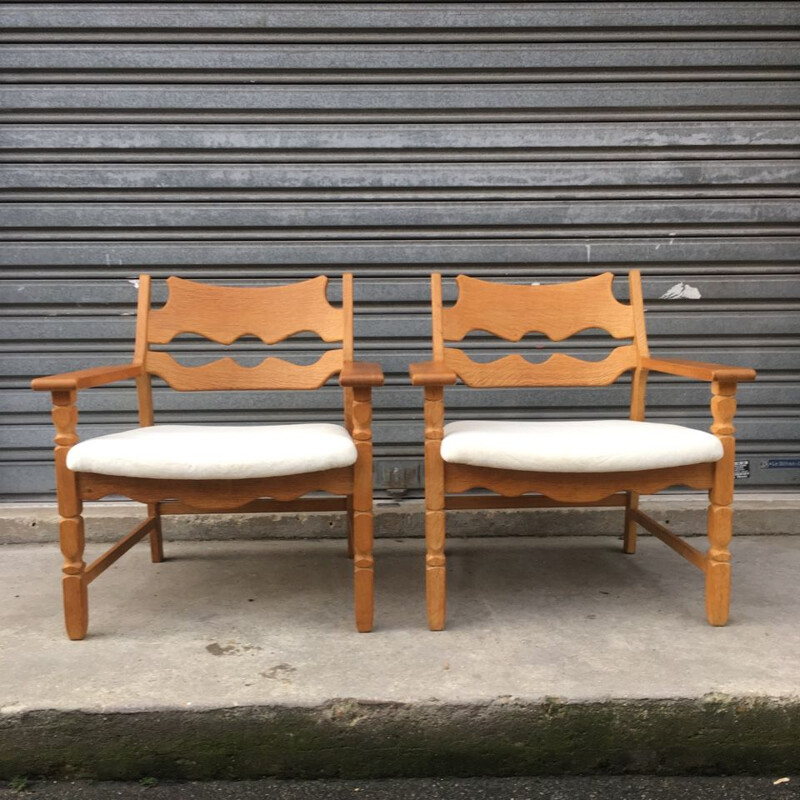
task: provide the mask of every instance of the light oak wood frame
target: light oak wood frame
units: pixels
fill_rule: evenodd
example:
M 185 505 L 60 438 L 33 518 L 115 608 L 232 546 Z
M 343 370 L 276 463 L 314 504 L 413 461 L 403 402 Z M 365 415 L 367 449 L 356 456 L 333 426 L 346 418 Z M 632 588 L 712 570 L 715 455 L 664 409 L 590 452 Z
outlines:
M 130 364 L 94 368 L 34 379 L 32 389 L 52 392 L 57 499 L 60 518 L 60 543 L 63 556 L 63 594 L 66 629 L 70 639 L 84 639 L 88 625 L 88 585 L 144 536 L 149 536 L 152 562 L 163 561 L 161 522 L 162 515 L 220 512 L 347 511 L 348 553 L 354 560 L 355 625 L 360 632 L 370 631 L 373 624 L 372 406 L 370 389 L 383 383 L 383 372 L 378 364 L 354 361 L 352 274 L 343 275 L 343 307 L 332 306 L 327 299 L 327 278 L 323 276 L 286 286 L 253 288 L 211 286 L 174 277 L 168 279 L 169 299 L 161 309 L 151 309 L 149 275 L 140 275 L 134 355 Z M 336 373 L 343 388 L 344 422 L 356 445 L 357 459 L 354 466 L 273 478 L 230 480 L 159 480 L 74 472 L 66 466 L 68 450 L 77 443 L 77 394 L 82 390 L 132 378 L 136 381 L 140 426 L 153 426 L 152 375 L 157 374 L 176 390 L 224 390 L 317 389 Z M 181 333 L 193 333 L 226 345 L 249 333 L 271 345 L 302 331 L 315 332 L 324 342 L 342 342 L 341 348 L 326 351 L 317 362 L 303 367 L 271 356 L 255 367 L 243 367 L 228 357 L 193 369 L 179 364 L 168 353 L 151 348 L 155 344 L 167 344 Z M 89 564 L 84 561 L 84 529 L 82 502 L 119 494 L 147 504 L 146 521 Z M 307 493 L 319 490 L 339 497 L 303 498 Z
M 728 619 L 730 600 L 730 553 L 734 475 L 734 419 L 737 383 L 756 379 L 752 369 L 691 361 L 651 358 L 647 345 L 640 272 L 630 271 L 630 305 L 616 301 L 612 291 L 613 274 L 607 273 L 576 282 L 541 286 L 504 285 L 458 276 L 459 296 L 455 306 L 443 308 L 440 274 L 432 275 L 433 361 L 409 365 L 412 383 L 424 388 L 426 581 L 428 623 L 432 631 L 444 629 L 446 615 L 445 512 L 449 509 L 586 506 L 619 506 L 625 509 L 623 551 L 635 552 L 637 524 L 644 527 L 705 573 L 706 616 L 711 625 L 722 626 Z M 630 419 L 644 421 L 647 378 L 650 371 L 707 381 L 711 384 L 711 432 L 719 438 L 725 452 L 720 461 L 636 472 L 594 473 L 549 473 L 486 468 L 444 462 L 441 455 L 444 421 L 444 387 L 460 381 L 471 387 L 597 386 L 611 384 L 626 371 L 632 371 Z M 490 363 L 475 363 L 462 350 L 445 346 L 445 342 L 460 341 L 472 330 L 483 330 L 510 341 L 519 341 L 527 332 L 540 332 L 557 342 L 591 327 L 606 330 L 614 338 L 631 340 L 630 344 L 617 346 L 605 360 L 591 363 L 559 353 L 536 365 L 515 354 Z M 655 493 L 674 484 L 709 490 L 708 529 L 709 548 L 705 554 L 638 509 L 639 495 Z M 458 495 L 476 487 L 489 490 L 499 496 Z

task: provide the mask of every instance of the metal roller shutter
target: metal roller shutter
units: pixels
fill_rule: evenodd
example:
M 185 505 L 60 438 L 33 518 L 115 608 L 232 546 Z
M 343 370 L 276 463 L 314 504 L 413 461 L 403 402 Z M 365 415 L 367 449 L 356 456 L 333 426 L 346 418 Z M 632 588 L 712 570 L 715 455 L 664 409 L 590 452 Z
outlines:
M 567 280 L 637 266 L 643 271 L 652 350 L 659 354 L 739 363 L 760 369 L 759 381 L 740 388 L 739 458 L 750 463 L 746 486 L 789 489 L 800 481 L 799 314 L 800 2 L 522 3 L 27 3 L 6 3 L 0 13 L 0 195 L 0 323 L 1 371 L 0 499 L 42 499 L 53 495 L 49 398 L 29 392 L 28 381 L 39 374 L 126 360 L 131 348 L 136 275 L 142 271 L 229 283 L 278 282 L 352 269 L 356 275 L 357 353 L 386 366 L 388 387 L 375 393 L 378 485 L 419 486 L 422 396 L 405 378 L 408 361 L 425 359 L 429 346 L 428 279 L 431 270 L 523 282 Z M 624 416 L 626 385 L 601 390 L 449 392 L 451 416 Z M 258 422 L 266 416 L 263 396 L 180 394 L 157 388 L 159 421 Z M 708 387 L 657 377 L 650 393 L 650 417 L 706 427 Z M 135 424 L 134 392 L 116 384 L 83 395 L 80 433 L 93 436 Z M 341 392 L 333 385 L 316 394 L 276 393 L 270 397 L 272 420 L 337 419 Z M 180 346 L 186 363 L 208 360 L 209 349 L 191 340 Z M 576 344 L 589 358 L 607 343 L 590 332 Z M 469 344 L 486 357 L 498 352 L 497 343 L 477 334 Z M 243 341 L 241 358 L 261 360 L 255 342 Z M 292 339 L 280 351 L 291 358 L 306 344 Z

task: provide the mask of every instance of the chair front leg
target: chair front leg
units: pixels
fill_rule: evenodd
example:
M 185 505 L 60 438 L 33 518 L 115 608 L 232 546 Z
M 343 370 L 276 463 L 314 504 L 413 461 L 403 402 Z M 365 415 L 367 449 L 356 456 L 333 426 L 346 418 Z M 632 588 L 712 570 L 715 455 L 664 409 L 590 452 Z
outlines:
M 368 632 L 372 630 L 374 613 L 374 563 L 372 551 L 373 547 L 373 482 L 371 421 L 372 417 L 371 387 L 355 387 L 353 391 L 354 398 L 352 406 L 353 434 L 357 450 L 357 458 L 354 470 L 354 484 L 352 500 L 352 544 L 354 563 L 354 585 L 356 625 L 359 632 Z
M 426 595 L 429 630 L 441 630 L 445 628 L 446 610 L 445 509 L 444 466 L 441 456 L 441 441 L 443 437 L 444 408 L 443 403 L 443 386 L 427 386 L 425 390 L 424 410 L 425 420 L 425 526 L 426 548 Z
M 76 391 L 57 391 L 52 393 L 53 408 L 52 415 L 56 430 L 54 453 L 58 507 L 60 517 L 59 528 L 60 548 L 64 557 L 62 585 L 65 623 L 68 636 L 73 640 L 84 639 L 88 628 L 88 596 L 84 557 L 84 522 L 82 516 L 82 503 L 78 495 L 76 476 L 66 465 L 67 452 L 78 440 L 76 429 L 77 421 Z
M 736 408 L 736 383 L 713 381 L 711 408 L 713 419 L 711 430 L 722 441 L 724 456 L 716 463 L 713 486 L 709 493 L 708 526 L 709 549 L 707 553 L 706 578 L 706 614 L 710 625 L 724 626 L 728 619 L 730 603 L 731 558 L 728 546 L 732 538 L 732 504 L 734 490 L 735 430 L 733 419 Z

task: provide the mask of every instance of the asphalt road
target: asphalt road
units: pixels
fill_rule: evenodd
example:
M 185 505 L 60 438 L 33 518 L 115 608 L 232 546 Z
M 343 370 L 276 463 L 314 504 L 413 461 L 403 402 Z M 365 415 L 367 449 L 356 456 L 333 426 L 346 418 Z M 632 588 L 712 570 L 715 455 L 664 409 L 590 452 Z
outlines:
M 234 800 L 683 800 L 794 800 L 800 797 L 800 775 L 779 783 L 781 777 L 657 777 L 623 776 L 609 777 L 421 779 L 290 781 L 264 780 L 257 781 L 188 783 L 160 782 L 146 779 L 140 783 L 102 782 L 56 782 L 15 780 L 0 788 L 0 800 L 114 800 Z

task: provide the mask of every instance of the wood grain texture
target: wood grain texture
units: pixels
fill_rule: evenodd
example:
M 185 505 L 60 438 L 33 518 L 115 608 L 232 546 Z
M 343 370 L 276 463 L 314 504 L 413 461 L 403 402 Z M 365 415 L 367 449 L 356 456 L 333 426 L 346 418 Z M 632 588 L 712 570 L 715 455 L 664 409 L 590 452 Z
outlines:
M 151 379 L 150 374 L 144 370 L 144 366 L 148 345 L 147 335 L 151 302 L 151 276 L 142 273 L 139 278 L 136 327 L 133 363 L 142 367 L 142 373 L 136 377 L 139 423 L 141 427 L 153 426 L 154 422 L 154 414 Z
M 643 292 L 642 293 L 641 275 L 638 270 L 631 270 L 629 278 L 631 304 L 634 322 L 634 344 L 637 354 L 636 366 L 631 379 L 630 420 L 641 421 L 645 420 L 648 370 L 643 364 L 643 360 L 649 356 L 649 352 L 644 315 Z
M 626 494 L 618 493 L 591 503 L 583 502 L 557 501 L 543 495 L 525 495 L 513 497 L 505 497 L 493 495 L 446 495 L 445 500 L 445 509 L 451 510 L 494 509 L 521 508 L 569 508 L 590 506 L 595 507 L 625 507 L 627 499 Z
M 442 362 L 444 351 L 443 322 L 442 283 L 442 276 L 438 273 L 433 273 L 431 277 L 432 332 L 432 353 L 434 362 Z
M 31 383 L 31 388 L 36 391 L 70 391 L 90 388 L 137 377 L 142 373 L 142 366 L 129 363 L 127 364 L 100 366 L 81 370 L 36 378 Z
M 424 446 L 425 486 L 426 587 L 426 604 L 429 629 L 435 631 L 444 629 L 446 617 L 445 497 L 445 471 L 447 467 L 441 457 L 441 441 L 443 437 L 444 415 L 443 390 L 441 386 L 425 386 L 424 393 L 425 441 Z
M 711 432 L 719 438 L 723 447 L 723 457 L 715 464 L 713 484 L 709 493 L 710 505 L 708 511 L 708 535 L 709 543 L 705 593 L 707 619 L 712 626 L 724 626 L 727 622 L 730 608 L 731 558 L 728 547 L 732 538 L 732 504 L 734 494 L 735 430 L 733 420 L 736 409 L 736 382 L 732 379 L 724 381 L 713 380 L 711 384 L 712 396 L 711 403 L 712 423 Z
M 83 558 L 85 543 L 82 507 L 76 476 L 65 464 L 69 449 L 79 441 L 76 428 L 78 417 L 76 404 L 77 395 L 75 390 L 52 392 L 52 417 L 56 429 L 54 454 L 59 516 L 59 542 L 64 561 L 62 567 L 62 588 L 65 625 L 68 637 L 73 640 L 84 639 L 88 628 L 88 598 L 85 571 L 86 565 Z
M 457 373 L 447 366 L 442 362 L 430 361 L 413 363 L 409 364 L 409 371 L 412 385 L 421 386 L 440 386 L 455 384 L 458 378 Z
M 358 632 L 368 632 L 372 630 L 374 613 L 374 561 L 372 552 L 373 544 L 373 505 L 372 418 L 371 388 L 367 386 L 356 386 L 353 391 L 353 438 L 356 444 L 357 459 L 353 469 L 352 514 L 352 544 L 354 575 L 354 598 L 356 625 Z
M 207 509 L 234 509 L 259 498 L 267 497 L 279 500 L 294 500 L 309 492 L 318 490 L 343 495 L 351 493 L 353 489 L 353 470 L 349 467 L 304 474 L 277 477 L 234 480 L 162 480 L 103 475 L 92 473 L 77 473 L 80 497 L 85 500 L 97 500 L 113 494 L 119 494 L 142 503 L 151 503 L 169 500 L 177 500 L 200 511 Z
M 649 356 L 649 351 L 644 313 L 644 306 L 641 274 L 639 270 L 631 270 L 629 274 L 629 292 L 634 324 L 634 344 L 636 351 L 636 366 L 631 377 L 630 419 L 634 421 L 644 421 L 646 416 L 647 381 L 649 372 L 643 365 L 643 360 Z M 637 513 L 639 505 L 639 492 L 627 491 L 626 496 L 623 530 L 623 553 L 631 555 L 636 551 L 638 531 L 637 524 Z
M 756 377 L 756 371 L 749 368 L 730 366 L 718 364 L 678 359 L 644 358 L 642 364 L 648 369 L 658 372 L 706 381 L 743 382 L 753 381 Z
M 529 332 L 540 332 L 554 341 L 561 341 L 581 331 L 595 328 L 607 331 L 613 338 L 634 338 L 634 325 L 631 307 L 617 301 L 612 292 L 613 273 L 603 274 L 571 283 L 525 286 L 494 283 L 460 275 L 456 279 L 459 290 L 458 300 L 453 307 L 442 309 L 443 334 L 445 341 L 461 341 L 470 331 L 483 330 L 510 341 L 519 341 Z
M 513 497 L 534 492 L 564 502 L 594 502 L 622 491 L 636 491 L 642 494 L 651 494 L 671 486 L 686 486 L 697 489 L 707 489 L 713 484 L 714 464 L 703 464 L 633 472 L 587 473 L 552 473 L 497 469 L 459 464 L 447 464 L 445 490 L 449 492 L 463 492 L 472 489 L 487 489 L 506 497 Z
M 160 504 L 156 503 L 152 503 L 148 505 L 148 517 L 152 522 L 150 533 L 150 541 L 151 563 L 160 563 L 164 561 L 163 535 L 161 520 Z
M 346 363 L 354 361 L 354 313 L 353 278 L 352 273 L 344 273 L 342 276 L 342 299 L 343 333 L 342 340 L 343 358 Z
M 638 510 L 634 510 L 632 514 L 633 519 L 639 524 L 703 572 L 707 566 L 707 558 L 702 552 L 676 535 L 665 526 Z
M 86 567 L 85 575 L 87 584 L 91 582 L 146 536 L 151 533 L 157 520 L 151 516 L 143 522 L 121 540 L 113 545 Z
M 157 375 L 167 382 L 171 388 L 182 391 L 235 390 L 293 390 L 316 389 L 323 385 L 342 368 L 342 349 L 328 350 L 315 362 L 309 365 L 300 365 L 275 357 L 269 357 L 256 366 L 250 367 L 242 366 L 229 356 L 200 366 L 188 367 L 181 365 L 168 353 L 161 351 L 148 351 L 145 363 L 148 372 Z
M 712 502 L 708 512 L 708 537 L 710 545 L 707 556 L 705 595 L 706 615 L 709 623 L 714 626 L 724 626 L 728 621 L 730 606 L 731 584 L 731 567 L 728 546 L 732 538 L 732 508 L 728 505 L 719 505 Z
M 634 554 L 636 550 L 637 540 L 637 523 L 636 512 L 638 508 L 639 500 L 639 494 L 636 492 L 629 491 L 625 493 L 625 510 L 623 534 L 623 552 L 626 554 Z
M 340 383 L 343 387 L 366 386 L 371 387 L 384 385 L 384 375 L 380 364 L 373 362 L 365 362 L 345 361 L 342 366 L 340 374 Z
M 549 386 L 599 386 L 611 384 L 623 373 L 633 368 L 638 363 L 635 345 L 615 347 L 605 359 L 595 362 L 590 362 L 560 353 L 553 354 L 542 363 L 532 363 L 517 353 L 486 363 L 473 361 L 464 351 L 456 348 L 445 348 L 444 363 L 467 385 L 473 387 L 526 387 Z
M 195 334 L 227 346 L 245 335 L 255 336 L 270 345 L 306 330 L 315 333 L 325 342 L 344 341 L 344 311 L 330 304 L 326 296 L 327 276 L 318 277 L 290 285 L 258 288 L 214 286 L 174 277 L 168 278 L 169 296 L 164 308 L 151 311 L 148 328 L 148 339 L 150 344 L 166 344 L 181 333 Z
M 255 500 L 244 504 L 233 509 L 216 506 L 204 509 L 203 513 L 207 514 L 220 513 L 284 513 L 345 511 L 347 504 L 347 498 L 341 497 L 322 497 L 312 498 L 308 497 L 290 501 L 283 501 L 264 499 Z M 197 509 L 175 500 L 158 503 L 160 516 L 193 515 L 198 514 Z

